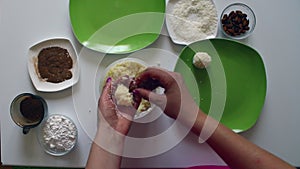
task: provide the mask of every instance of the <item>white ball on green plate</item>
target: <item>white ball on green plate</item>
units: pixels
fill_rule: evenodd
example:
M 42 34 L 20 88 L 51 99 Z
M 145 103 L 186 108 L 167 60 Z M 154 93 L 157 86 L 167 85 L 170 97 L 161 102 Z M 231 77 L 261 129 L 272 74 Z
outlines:
M 210 55 L 207 54 L 209 53 L 203 52 L 198 52 L 194 55 L 193 60 L 193 62 L 194 66 L 201 69 L 206 68 L 208 67 L 212 60 Z

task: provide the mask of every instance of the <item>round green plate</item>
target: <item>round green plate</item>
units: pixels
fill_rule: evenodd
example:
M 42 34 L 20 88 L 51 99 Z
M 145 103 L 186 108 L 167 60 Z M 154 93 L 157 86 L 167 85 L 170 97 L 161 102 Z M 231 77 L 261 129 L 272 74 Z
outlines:
M 70 0 L 69 9 L 70 18 L 74 34 L 79 41 L 79 42 L 88 48 L 105 53 L 126 53 L 135 51 L 143 48 L 154 42 L 159 36 L 164 21 L 165 1 L 161 0 L 82 0 L 84 1 L 76 0 Z
M 220 122 L 237 132 L 245 131 L 253 126 L 261 113 L 264 104 L 266 93 L 266 85 L 267 85 L 265 68 L 261 56 L 252 48 L 243 44 L 234 41 L 223 39 L 209 39 L 191 44 L 183 49 L 176 64 L 175 71 L 182 74 L 187 85 L 196 102 L 198 102 L 201 109 L 205 112 L 213 116 L 219 117 Z M 212 61 L 210 65 L 207 69 L 198 69 L 194 67 L 192 62 L 195 52 L 206 52 L 212 57 Z

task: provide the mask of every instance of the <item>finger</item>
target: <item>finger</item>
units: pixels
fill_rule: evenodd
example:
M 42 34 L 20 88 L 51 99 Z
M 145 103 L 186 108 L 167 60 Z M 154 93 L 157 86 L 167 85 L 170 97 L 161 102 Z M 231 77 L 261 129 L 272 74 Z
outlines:
M 120 115 L 123 117 L 125 117 L 127 120 L 132 121 L 134 114 L 135 116 L 136 110 L 136 109 L 131 106 L 122 106 L 118 105 L 117 108 L 118 111 L 117 111 L 119 114 Z
M 137 110 L 142 100 L 142 98 L 137 92 L 136 94 L 133 90 L 132 95 L 133 93 L 133 107 Z
M 105 110 L 114 110 L 115 108 L 115 106 L 112 100 L 111 92 L 113 91 L 111 91 L 112 85 L 111 78 L 108 78 L 106 83 L 102 91 L 102 93 L 99 100 L 98 105 L 100 111 L 103 112 L 101 111 L 102 109 L 105 113 Z
M 112 80 L 110 77 L 107 79 L 102 91 L 101 97 L 106 97 L 111 95 L 112 93 L 111 89 L 112 87 Z
M 160 68 L 148 67 L 150 68 L 148 68 L 136 77 L 136 85 L 139 86 L 143 86 L 143 82 L 144 83 L 148 84 L 150 79 L 150 84 L 152 80 L 155 83 L 150 85 L 157 85 L 154 87 L 156 87 L 160 86 L 164 88 L 168 88 L 170 85 L 174 80 L 174 78 L 171 72 L 168 71 Z M 155 82 L 156 81 L 160 82 L 159 83 Z
M 134 92 L 137 93 L 143 98 L 147 100 L 151 103 L 153 103 L 158 106 L 163 110 L 165 109 L 167 101 L 166 95 L 162 94 L 157 94 L 151 91 L 145 89 L 139 88 L 137 89 L 135 89 Z

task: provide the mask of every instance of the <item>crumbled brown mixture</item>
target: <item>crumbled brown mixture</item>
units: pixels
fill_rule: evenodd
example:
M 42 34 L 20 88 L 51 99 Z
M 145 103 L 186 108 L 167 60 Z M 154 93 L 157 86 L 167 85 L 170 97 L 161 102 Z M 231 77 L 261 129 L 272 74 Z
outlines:
M 38 66 L 37 64 L 39 74 L 41 78 L 49 82 L 55 83 L 59 83 L 72 78 L 72 72 L 69 70 L 72 68 L 73 64 L 72 58 L 71 58 L 69 53 L 66 49 L 59 47 L 49 47 L 41 50 L 38 56 Z

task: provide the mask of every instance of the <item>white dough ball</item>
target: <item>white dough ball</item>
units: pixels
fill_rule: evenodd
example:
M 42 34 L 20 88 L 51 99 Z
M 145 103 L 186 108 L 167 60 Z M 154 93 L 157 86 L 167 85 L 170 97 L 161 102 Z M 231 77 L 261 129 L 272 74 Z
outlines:
M 194 55 L 193 59 L 193 62 L 194 66 L 201 69 L 206 68 L 208 67 L 211 61 L 212 61 L 211 56 L 210 56 L 205 52 L 198 52 Z

